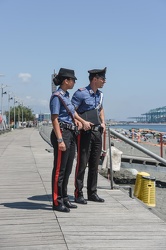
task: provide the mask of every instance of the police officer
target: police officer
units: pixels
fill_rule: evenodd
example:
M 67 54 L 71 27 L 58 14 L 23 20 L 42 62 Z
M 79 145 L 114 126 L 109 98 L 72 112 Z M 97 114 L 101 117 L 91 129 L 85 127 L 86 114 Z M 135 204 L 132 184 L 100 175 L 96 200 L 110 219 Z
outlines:
M 88 71 L 90 84 L 86 87 L 77 90 L 74 94 L 71 101 L 77 111 L 78 114 L 81 114 L 87 111 L 97 109 L 100 119 L 100 124 L 94 124 L 89 131 L 85 129 L 80 133 L 77 146 L 78 147 L 77 162 L 75 176 L 75 202 L 82 204 L 87 204 L 87 202 L 84 198 L 83 191 L 82 191 L 84 183 L 84 176 L 86 167 L 88 166 L 87 192 L 88 200 L 96 202 L 104 202 L 104 199 L 100 198 L 97 193 L 97 188 L 98 168 L 102 146 L 102 133 L 105 129 L 105 121 L 103 105 L 103 93 L 98 89 L 103 87 L 105 83 L 106 68 L 102 69 L 96 69 Z
M 67 191 L 68 180 L 72 170 L 73 161 L 75 156 L 75 144 L 77 129 L 81 128 L 80 122 L 74 119 L 78 116 L 75 111 L 70 99 L 69 98 L 69 94 L 68 89 L 72 89 L 77 78 L 75 76 L 74 70 L 63 68 L 61 68 L 57 76 L 53 80 L 56 86 L 60 85 L 57 91 L 54 92 L 50 99 L 50 106 L 51 116 L 53 127 L 50 138 L 54 149 L 54 164 L 52 174 L 52 192 L 53 210 L 64 212 L 70 212 L 70 208 L 77 208 L 77 206 L 71 203 L 68 196 Z M 90 127 L 88 123 L 83 123 L 87 130 Z

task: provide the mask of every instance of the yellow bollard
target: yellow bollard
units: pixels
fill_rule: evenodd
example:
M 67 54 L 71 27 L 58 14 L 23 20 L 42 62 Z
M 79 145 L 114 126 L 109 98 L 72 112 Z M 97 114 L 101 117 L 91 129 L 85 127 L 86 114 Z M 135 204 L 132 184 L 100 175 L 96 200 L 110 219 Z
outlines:
M 142 176 L 141 194 L 141 199 L 145 204 L 149 206 L 154 207 L 156 206 L 155 187 L 155 179 L 154 177 L 146 176 Z
M 140 199 L 141 184 L 142 180 L 142 176 L 150 176 L 150 174 L 146 172 L 138 172 L 136 178 L 136 180 L 134 190 L 134 196 Z

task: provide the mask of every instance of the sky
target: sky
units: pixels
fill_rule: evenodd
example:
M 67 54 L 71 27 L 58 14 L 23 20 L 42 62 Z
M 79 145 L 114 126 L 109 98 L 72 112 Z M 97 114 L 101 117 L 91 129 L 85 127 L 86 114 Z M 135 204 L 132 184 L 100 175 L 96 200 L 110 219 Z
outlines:
M 77 79 L 75 86 L 70 92 L 70 97 L 79 88 L 89 85 L 88 74 L 88 70 L 95 69 L 102 69 L 107 66 L 106 83 L 102 89 L 104 96 L 104 107 L 106 119 L 112 119 L 118 121 L 131 121 L 130 117 L 137 117 L 155 108 L 166 106 L 166 10 L 166 0 L 13 0 L 0 0 L 0 86 L 9 86 L 2 90 L 8 92 L 26 106 L 32 109 L 34 113 L 49 113 L 49 102 L 51 94 L 51 76 L 55 71 L 57 74 L 61 67 L 70 69 L 74 69 Z M 13 105 L 13 99 L 8 103 L 7 95 L 3 94 L 3 110 L 8 110 L 8 104 Z

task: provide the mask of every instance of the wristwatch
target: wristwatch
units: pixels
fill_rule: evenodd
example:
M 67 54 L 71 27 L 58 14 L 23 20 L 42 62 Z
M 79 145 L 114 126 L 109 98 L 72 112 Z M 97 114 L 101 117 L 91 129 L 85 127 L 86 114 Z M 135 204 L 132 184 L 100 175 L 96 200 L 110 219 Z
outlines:
M 58 138 L 60 139 L 57 139 L 58 144 L 59 143 L 63 142 L 63 138 Z

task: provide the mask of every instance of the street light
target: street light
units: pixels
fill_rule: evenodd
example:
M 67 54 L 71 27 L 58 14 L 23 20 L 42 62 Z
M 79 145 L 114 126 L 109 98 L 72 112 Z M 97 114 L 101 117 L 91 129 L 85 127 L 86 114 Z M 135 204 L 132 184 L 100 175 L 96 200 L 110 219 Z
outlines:
M 6 92 L 5 90 L 5 93 L 3 89 L 9 86 L 1 84 L 1 114 L 3 118 L 3 95 L 8 93 Z
M 24 127 L 23 124 L 23 101 L 21 105 L 22 105 L 22 127 Z
M 12 100 L 14 98 L 10 96 L 10 92 L 8 92 L 8 113 L 9 111 L 8 115 L 9 113 L 8 117 L 8 121 L 9 131 L 10 129 L 10 100 Z
M 14 130 L 15 128 L 15 123 L 16 125 L 15 118 L 15 103 L 17 103 L 16 98 L 16 97 L 13 98 L 14 102 Z
M 24 122 L 23 118 L 24 120 L 23 113 L 23 101 L 21 99 L 17 99 L 17 102 L 19 106 L 17 107 L 21 108 L 21 114 L 22 118 L 21 116 L 22 124 L 22 128 L 23 126 L 23 120 Z M 20 121 L 20 109 L 18 109 L 18 121 Z

